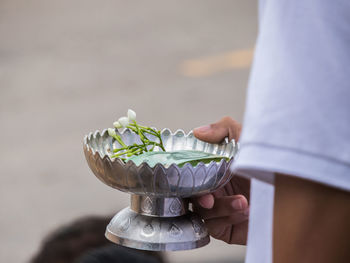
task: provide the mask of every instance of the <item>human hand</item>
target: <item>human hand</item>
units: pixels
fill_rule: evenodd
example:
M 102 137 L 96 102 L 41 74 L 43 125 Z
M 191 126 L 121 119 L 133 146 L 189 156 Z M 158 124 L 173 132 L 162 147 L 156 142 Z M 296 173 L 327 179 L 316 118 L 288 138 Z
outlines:
M 250 180 L 238 176 L 234 176 L 224 187 L 217 190 L 216 192 L 192 199 L 194 211 L 202 216 L 208 229 L 210 235 L 215 238 L 230 244 L 246 244 L 248 227 L 249 207 L 248 202 L 250 190 Z M 226 136 L 230 140 L 234 139 L 237 141 L 239 138 L 241 130 L 241 125 L 230 117 L 225 117 L 213 124 L 194 129 L 193 134 L 199 139 L 211 143 L 221 143 Z

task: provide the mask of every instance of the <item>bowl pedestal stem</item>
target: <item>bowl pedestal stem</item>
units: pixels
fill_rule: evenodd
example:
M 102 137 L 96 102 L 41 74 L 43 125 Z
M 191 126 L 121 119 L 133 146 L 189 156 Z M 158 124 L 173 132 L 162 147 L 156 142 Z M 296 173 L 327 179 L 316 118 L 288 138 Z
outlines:
M 130 208 L 134 211 L 140 214 L 148 216 L 167 217 L 175 217 L 185 215 L 188 211 L 188 201 L 184 199 L 176 197 L 157 197 L 138 195 L 131 195 L 131 203 Z

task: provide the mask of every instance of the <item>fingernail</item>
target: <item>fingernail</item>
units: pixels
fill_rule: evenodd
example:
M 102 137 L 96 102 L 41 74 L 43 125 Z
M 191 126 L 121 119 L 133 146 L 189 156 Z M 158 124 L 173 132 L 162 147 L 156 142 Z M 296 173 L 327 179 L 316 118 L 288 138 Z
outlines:
M 211 209 L 212 208 L 211 204 L 207 204 L 209 203 L 204 201 L 205 200 L 199 199 L 198 201 L 199 205 L 206 209 Z
M 212 195 L 210 194 L 206 195 L 205 195 L 198 198 L 197 201 L 201 207 L 202 206 L 204 208 L 209 209 L 213 208 L 214 203 L 214 199 Z
M 205 206 L 205 204 L 202 199 L 199 199 L 198 201 L 199 205 L 203 207 L 203 208 L 207 208 Z
M 208 125 L 204 126 L 202 126 L 194 129 L 197 131 L 200 132 L 208 132 L 206 131 L 210 130 L 210 126 Z
M 241 210 L 243 208 L 242 201 L 239 199 L 237 199 L 233 201 L 232 202 L 231 204 L 233 208 L 237 210 Z

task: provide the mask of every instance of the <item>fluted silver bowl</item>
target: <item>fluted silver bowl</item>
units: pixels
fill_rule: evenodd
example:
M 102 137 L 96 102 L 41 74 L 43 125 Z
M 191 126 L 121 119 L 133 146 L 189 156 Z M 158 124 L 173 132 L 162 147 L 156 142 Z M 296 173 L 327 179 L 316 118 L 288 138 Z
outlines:
M 179 197 L 184 198 L 192 196 L 200 195 L 214 191 L 225 184 L 232 177 L 229 168 L 238 149 L 237 144 L 233 141 L 220 144 L 210 144 L 202 141 L 195 138 L 192 132 L 186 134 L 181 129 L 173 133 L 168 129 L 164 129 L 161 133 L 162 140 L 166 151 L 191 150 L 196 150 L 211 153 L 222 156 L 229 157 L 227 162 L 224 158 L 219 162 L 212 161 L 210 164 L 199 163 L 194 167 L 188 163 L 181 167 L 174 164 L 167 167 L 159 163 L 151 168 L 146 162 L 138 166 L 132 161 L 125 163 L 120 158 L 111 158 L 112 150 L 121 146 L 112 138 L 108 134 L 107 130 L 100 132 L 91 133 L 84 138 L 84 153 L 89 166 L 95 175 L 104 183 L 119 190 L 133 194 L 157 197 Z M 140 141 L 137 135 L 126 128 L 123 132 L 116 131 L 122 138 L 126 144 L 139 143 Z

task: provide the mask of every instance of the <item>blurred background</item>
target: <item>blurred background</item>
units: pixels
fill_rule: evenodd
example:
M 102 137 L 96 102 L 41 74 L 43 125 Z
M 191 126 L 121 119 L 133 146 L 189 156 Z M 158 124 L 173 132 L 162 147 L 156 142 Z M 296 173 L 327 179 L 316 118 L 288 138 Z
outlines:
M 129 196 L 106 186 L 97 180 L 87 166 L 82 149 L 83 136 L 91 131 L 107 128 L 130 108 L 137 112 L 139 122 L 159 128 L 183 129 L 189 131 L 195 127 L 213 122 L 224 115 L 229 115 L 238 120 L 242 120 L 247 82 L 257 31 L 257 2 L 252 0 L 195 1 L 191 0 L 170 1 L 150 0 L 146 1 L 38 0 L 0 0 L 0 120 L 1 130 L 0 165 L 1 169 L 0 182 L 0 261 L 10 263 L 27 262 L 37 251 L 43 238 L 52 230 L 79 217 L 90 215 L 109 215 L 128 205 Z M 245 247 L 230 245 L 213 240 L 209 245 L 200 249 L 166 254 L 169 262 L 244 262 Z

